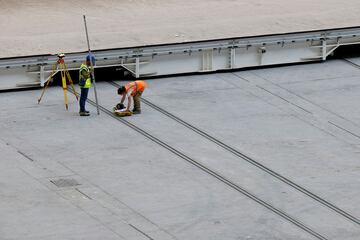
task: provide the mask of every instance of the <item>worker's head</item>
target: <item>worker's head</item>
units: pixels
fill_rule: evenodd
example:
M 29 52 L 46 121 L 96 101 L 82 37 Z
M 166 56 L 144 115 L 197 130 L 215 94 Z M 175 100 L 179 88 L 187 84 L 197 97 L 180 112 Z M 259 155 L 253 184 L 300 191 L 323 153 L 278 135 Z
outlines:
M 120 86 L 122 87 L 118 88 L 118 91 L 117 91 L 119 95 L 123 95 L 126 91 L 126 90 L 125 86 Z
M 86 64 L 89 66 L 91 66 L 91 61 L 93 66 L 94 65 L 95 65 L 96 60 L 94 55 L 92 54 L 88 54 L 86 57 Z

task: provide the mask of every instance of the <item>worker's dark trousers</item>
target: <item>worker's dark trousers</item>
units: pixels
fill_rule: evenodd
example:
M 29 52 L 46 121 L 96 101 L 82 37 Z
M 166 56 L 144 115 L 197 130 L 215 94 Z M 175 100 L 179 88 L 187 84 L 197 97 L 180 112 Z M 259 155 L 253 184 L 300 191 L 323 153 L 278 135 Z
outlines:
M 134 104 L 134 108 L 133 111 L 141 111 L 141 107 L 140 104 L 142 92 L 138 91 L 140 92 L 135 93 L 135 95 L 133 97 Z
M 81 88 L 80 103 L 79 101 L 80 108 L 80 112 L 83 112 L 87 111 L 85 109 L 85 105 L 87 98 L 89 90 L 89 88 Z

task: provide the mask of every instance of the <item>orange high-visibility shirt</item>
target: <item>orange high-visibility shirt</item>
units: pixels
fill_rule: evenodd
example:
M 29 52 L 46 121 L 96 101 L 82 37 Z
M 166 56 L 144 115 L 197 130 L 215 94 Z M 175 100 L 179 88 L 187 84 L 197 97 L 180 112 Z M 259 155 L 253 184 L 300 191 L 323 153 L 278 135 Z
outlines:
M 141 80 L 136 80 L 138 81 L 131 82 L 125 85 L 126 93 L 128 95 L 133 96 L 138 92 L 143 92 L 147 86 L 146 82 Z

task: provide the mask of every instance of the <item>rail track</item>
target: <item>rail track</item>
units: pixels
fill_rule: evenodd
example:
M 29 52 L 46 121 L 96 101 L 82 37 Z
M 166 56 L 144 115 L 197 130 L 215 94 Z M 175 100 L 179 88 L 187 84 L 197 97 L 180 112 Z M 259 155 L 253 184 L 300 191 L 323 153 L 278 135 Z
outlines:
M 189 129 L 205 138 L 226 150 L 231 153 L 237 157 L 242 159 L 253 165 L 275 178 L 279 180 L 318 202 L 358 225 L 360 225 L 360 220 L 354 216 L 341 209 L 323 198 L 315 194 L 289 179 L 273 170 L 250 157 L 219 140 L 207 133 L 176 116 L 172 114 L 164 109 L 152 103 L 144 98 L 142 98 L 141 101 L 150 107 L 163 114 L 184 126 Z M 116 87 L 120 87 L 120 85 L 112 81 L 108 83 Z
M 327 240 L 329 239 L 314 230 L 310 227 L 301 222 L 292 216 L 256 196 L 252 193 L 233 182 L 228 179 L 215 171 L 202 164 L 178 150 L 161 140 L 123 118 L 121 118 L 113 114 L 113 112 L 100 105 L 99 106 L 100 111 L 106 114 L 116 120 L 129 127 L 145 137 L 176 155 L 204 172 L 217 179 L 234 190 L 246 196 L 279 216 L 303 230 L 311 235 L 316 238 L 322 240 Z M 96 107 L 96 103 L 88 98 L 87 102 Z

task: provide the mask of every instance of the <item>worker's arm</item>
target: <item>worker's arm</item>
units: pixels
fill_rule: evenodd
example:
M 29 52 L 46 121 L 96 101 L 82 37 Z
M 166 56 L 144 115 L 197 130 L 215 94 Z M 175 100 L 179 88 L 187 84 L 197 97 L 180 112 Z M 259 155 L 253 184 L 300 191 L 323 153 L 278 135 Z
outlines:
M 91 66 L 89 67 L 88 78 L 91 78 L 91 83 L 93 83 L 93 74 L 94 70 L 95 69 L 91 68 Z
M 81 71 L 81 74 L 84 79 L 88 79 L 90 75 L 89 71 L 88 73 L 85 69 Z
M 120 103 L 123 104 L 125 100 L 126 93 L 125 92 L 122 96 Z

